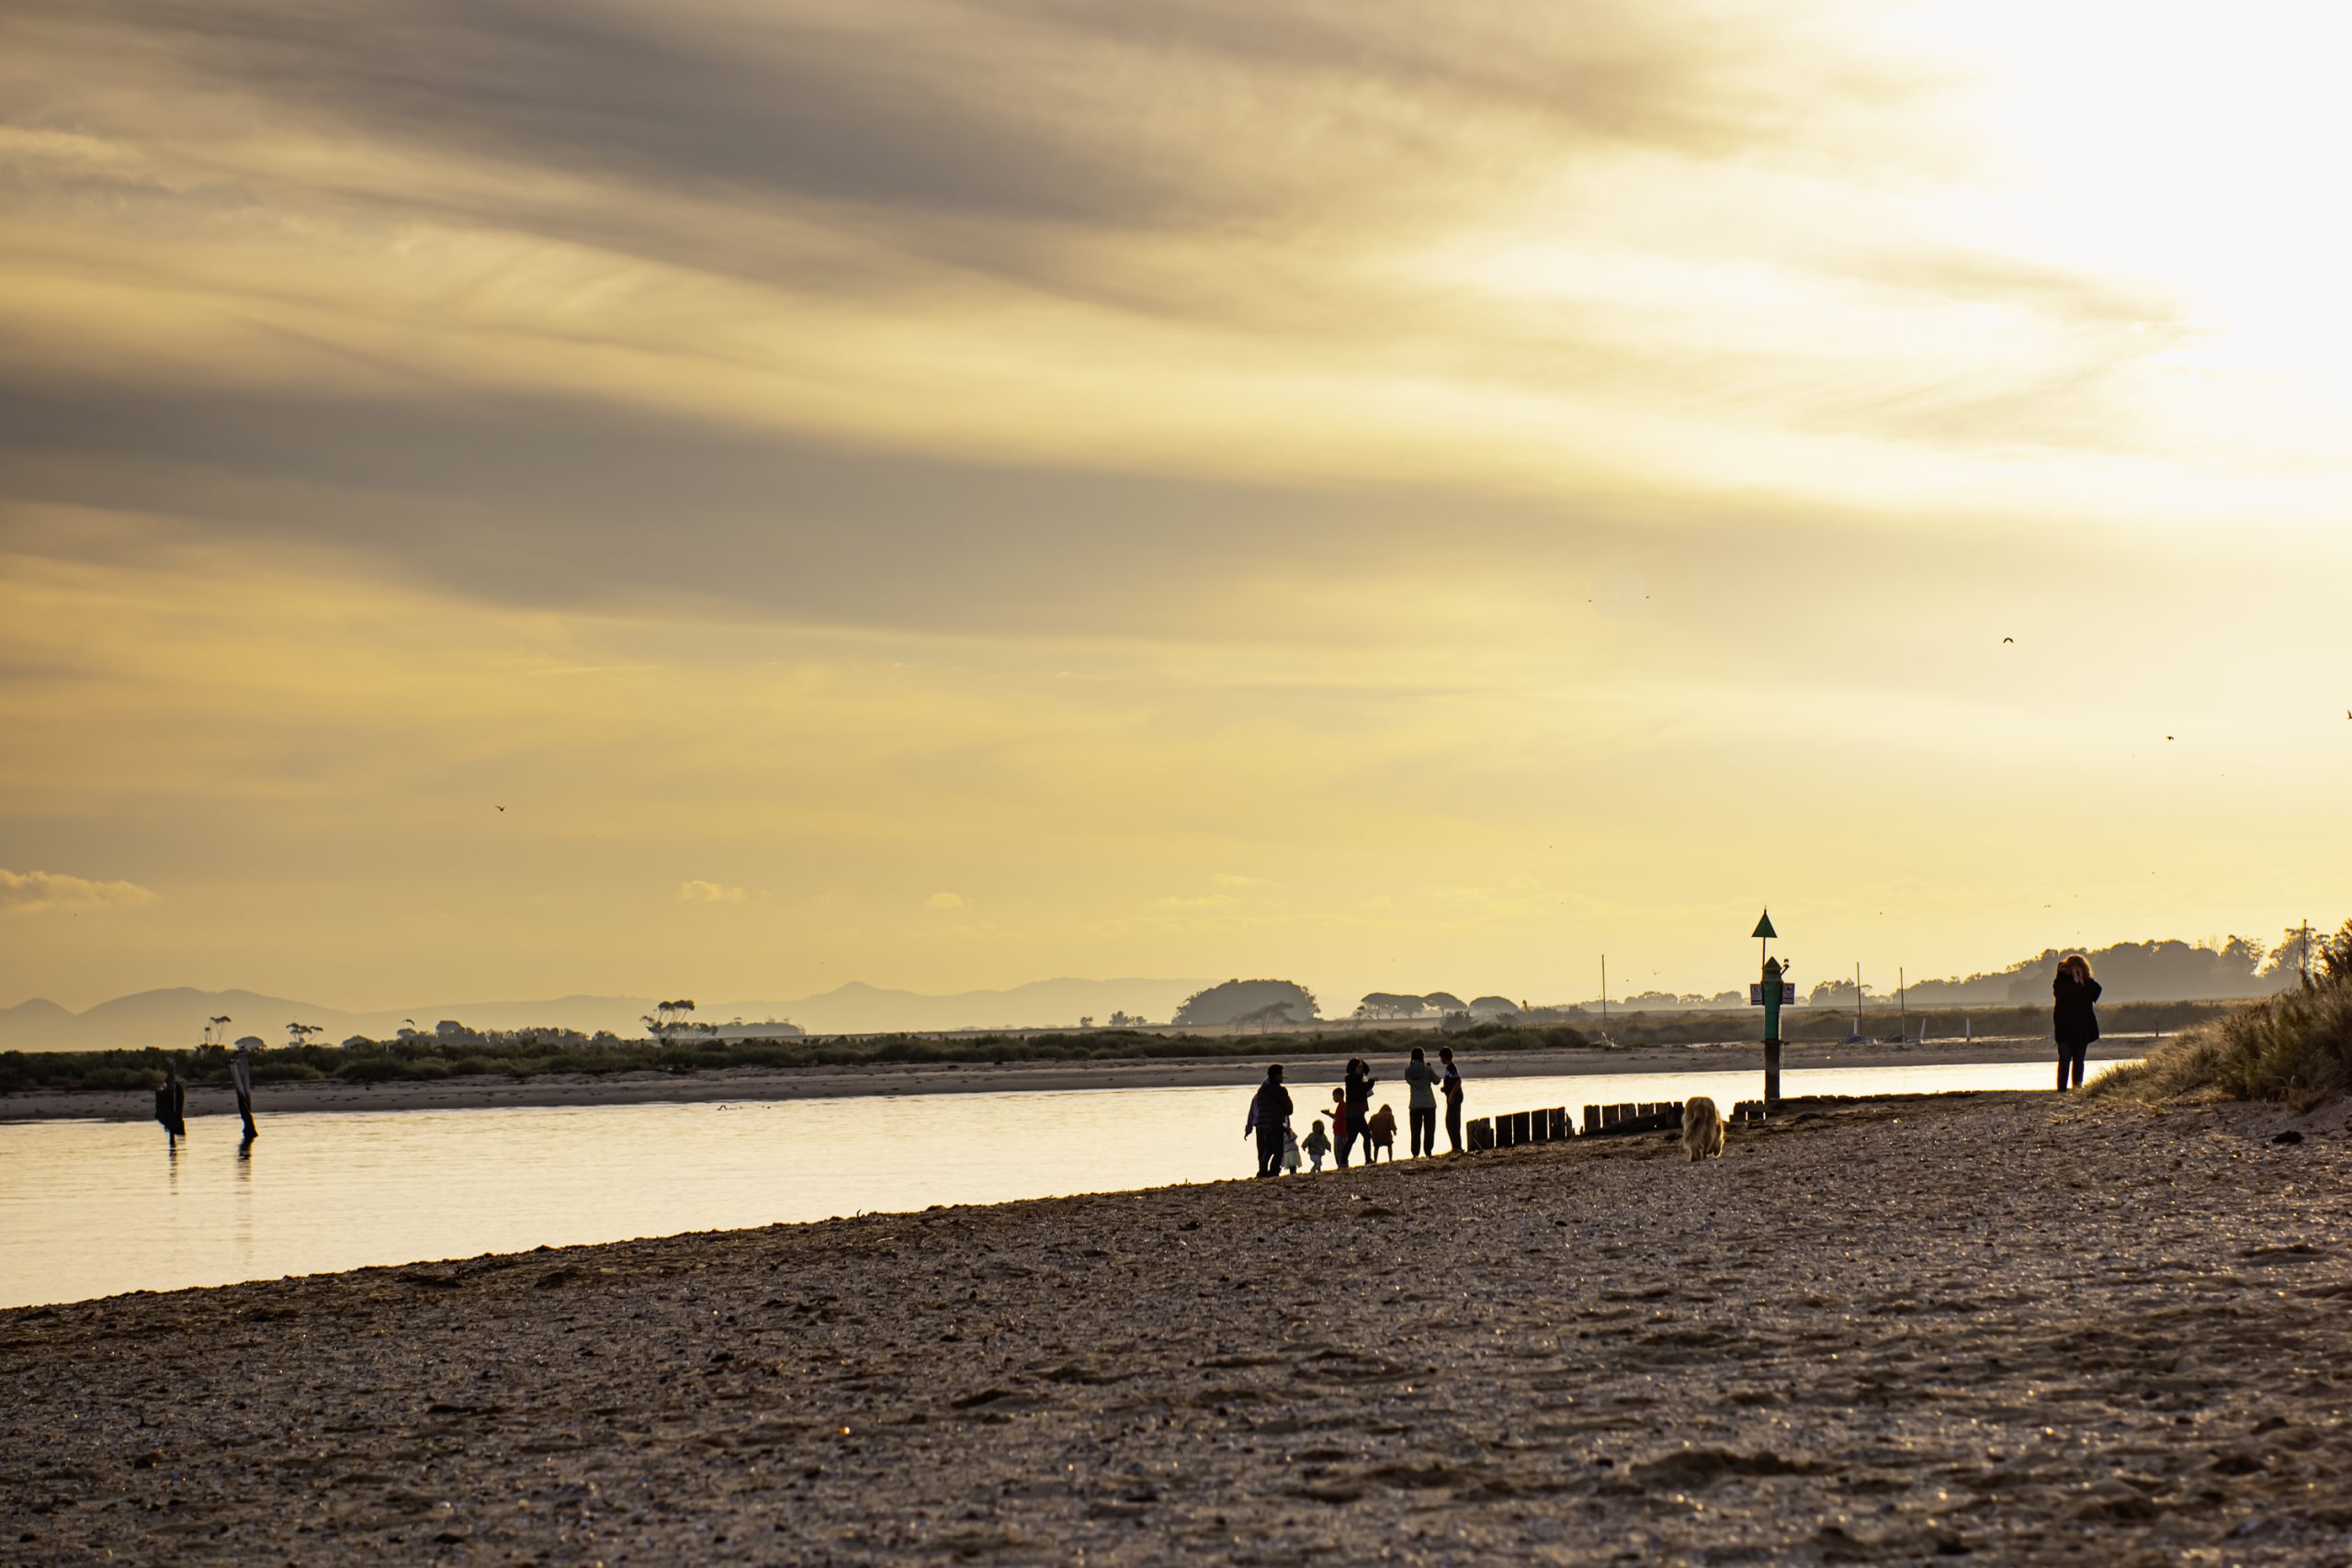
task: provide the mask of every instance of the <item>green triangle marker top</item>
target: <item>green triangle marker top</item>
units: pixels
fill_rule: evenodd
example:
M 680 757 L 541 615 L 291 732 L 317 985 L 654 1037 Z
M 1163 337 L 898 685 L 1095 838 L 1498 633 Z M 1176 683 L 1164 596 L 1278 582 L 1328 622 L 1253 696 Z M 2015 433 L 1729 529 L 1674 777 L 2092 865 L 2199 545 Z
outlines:
M 1764 913 L 1752 935 L 1760 939 L 1776 939 L 1778 935 L 1772 925 L 1767 909 Z

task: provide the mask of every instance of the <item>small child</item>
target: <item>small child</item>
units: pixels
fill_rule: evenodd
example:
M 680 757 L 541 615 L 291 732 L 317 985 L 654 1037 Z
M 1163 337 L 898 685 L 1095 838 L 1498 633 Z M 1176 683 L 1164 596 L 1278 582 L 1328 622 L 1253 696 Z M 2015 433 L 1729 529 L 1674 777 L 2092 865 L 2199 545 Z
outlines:
M 1331 1142 L 1326 1132 L 1322 1120 L 1318 1118 L 1312 1122 L 1309 1134 L 1301 1145 L 1311 1161 L 1311 1171 L 1318 1174 L 1331 1148 Z M 1291 1168 L 1297 1168 L 1294 1162 Z
M 1283 1125 L 1283 1153 L 1282 1158 L 1283 1169 L 1288 1174 L 1296 1174 L 1300 1168 L 1301 1163 L 1299 1141 L 1286 1120 Z

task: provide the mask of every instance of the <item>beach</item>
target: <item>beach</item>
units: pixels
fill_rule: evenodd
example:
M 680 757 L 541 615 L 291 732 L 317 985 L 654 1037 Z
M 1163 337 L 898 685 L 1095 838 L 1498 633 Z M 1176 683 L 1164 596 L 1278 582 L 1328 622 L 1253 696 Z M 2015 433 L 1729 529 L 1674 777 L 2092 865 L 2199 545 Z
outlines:
M 1260 1056 L 941 1064 L 883 1063 L 787 1068 L 747 1067 L 715 1071 L 544 1075 L 528 1077 L 484 1075 L 428 1081 L 363 1084 L 329 1080 L 259 1084 L 254 1100 L 261 1116 L 319 1112 L 775 1100 L 880 1095 L 1255 1085 L 1269 1061 L 1285 1061 L 1293 1087 L 1329 1087 L 1340 1082 L 1345 1056 L 1290 1055 L 1277 1037 Z M 1761 1068 L 1760 1044 L 1619 1046 L 1480 1054 L 1468 1045 L 1462 1050 L 1464 1070 L 1475 1079 Z M 1788 1044 L 1785 1067 L 1878 1066 L 2053 1060 L 2053 1047 L 2041 1039 L 1983 1039 L 1902 1043 Z M 147 1121 L 154 1114 L 152 1094 L 138 1090 L 74 1089 L 0 1093 L 0 1122 L 55 1119 Z M 226 1087 L 193 1086 L 187 1090 L 187 1115 L 232 1114 L 234 1097 Z M 2100 1043 L 2095 1061 L 2138 1055 L 2146 1037 L 2114 1036 Z M 1387 1079 L 1402 1070 L 1403 1055 L 1376 1057 L 1375 1070 Z M 1434 1036 L 1426 1048 L 1432 1062 L 1442 1040 Z
M 2238 1105 L 2152 1112 L 2010 1093 L 1800 1105 L 1695 1168 L 1665 1135 L 1596 1139 L 1272 1182 L 1226 1183 L 692 1235 L 0 1313 L 0 1508 L 12 1560 L 892 1562 L 2302 1562 L 2352 1551 L 2352 1133 L 2341 1100 L 2302 1117 Z

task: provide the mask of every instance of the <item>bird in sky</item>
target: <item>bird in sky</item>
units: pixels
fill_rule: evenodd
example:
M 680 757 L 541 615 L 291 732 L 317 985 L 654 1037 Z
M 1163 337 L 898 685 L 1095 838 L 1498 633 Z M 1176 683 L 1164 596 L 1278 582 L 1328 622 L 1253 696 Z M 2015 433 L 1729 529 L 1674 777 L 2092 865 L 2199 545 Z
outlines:
M 2166 737 L 2167 741 L 2171 741 L 2176 738 L 2173 736 L 2168 734 Z
M 503 805 L 497 805 L 495 808 L 499 813 L 504 813 L 507 808 Z
M 2013 644 L 2015 640 L 2014 637 L 2006 637 L 2002 639 L 2004 644 Z

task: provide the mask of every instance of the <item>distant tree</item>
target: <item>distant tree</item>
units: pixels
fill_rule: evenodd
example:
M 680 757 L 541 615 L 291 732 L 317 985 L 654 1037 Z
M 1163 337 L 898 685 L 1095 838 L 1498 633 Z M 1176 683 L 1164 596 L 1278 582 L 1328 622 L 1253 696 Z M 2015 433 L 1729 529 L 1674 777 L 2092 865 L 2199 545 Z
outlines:
M 1256 1025 L 1261 1032 L 1273 1025 L 1294 1021 L 1292 1014 L 1293 1002 L 1285 1000 L 1276 1000 L 1238 1017 L 1232 1021 L 1237 1025 Z
M 1309 1022 L 1318 1017 L 1319 1006 L 1310 990 L 1291 981 L 1272 979 L 1235 980 L 1202 990 L 1186 998 L 1177 1010 L 1173 1021 L 1180 1026 L 1208 1026 L 1231 1024 L 1279 1002 L 1285 1015 L 1292 1022 Z
M 1408 1019 L 1420 1017 L 1430 1010 L 1430 1003 L 1421 996 L 1390 993 L 1371 993 L 1362 998 L 1353 1016 L 1362 1019 Z
M 1443 1012 L 1466 1012 L 1468 1004 L 1450 992 L 1439 991 L 1427 994 L 1421 998 L 1429 1008 Z
M 2331 981 L 2352 981 L 2352 919 L 2347 919 L 2336 932 L 2324 939 L 2314 938 L 2312 945 L 2312 962 L 2314 973 Z
M 1522 1004 L 1499 996 L 1487 996 L 1475 998 L 1467 1004 L 1467 1011 L 1473 1019 L 1487 1020 L 1518 1016 L 1525 1010 Z
M 1094 1021 L 1091 1016 L 1081 1016 L 1079 1021 L 1079 1028 L 1082 1030 L 1090 1030 L 1093 1028 Z

